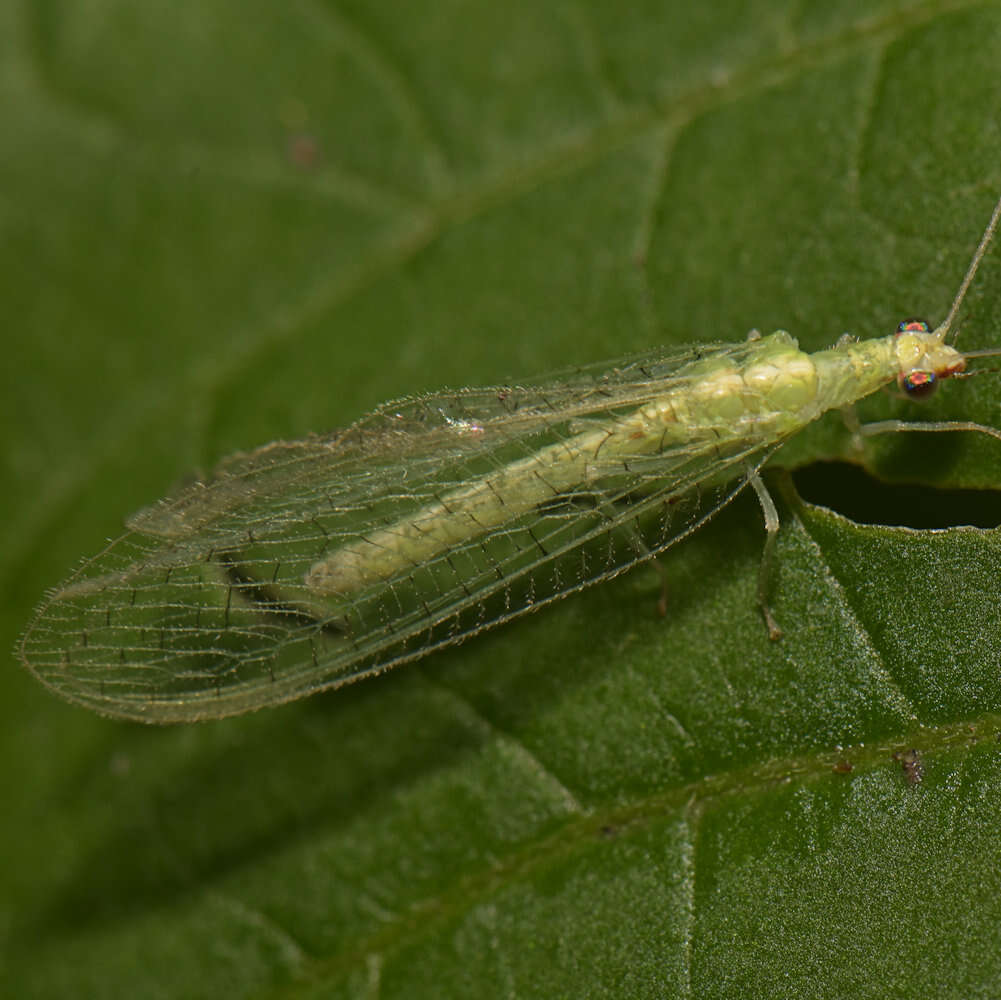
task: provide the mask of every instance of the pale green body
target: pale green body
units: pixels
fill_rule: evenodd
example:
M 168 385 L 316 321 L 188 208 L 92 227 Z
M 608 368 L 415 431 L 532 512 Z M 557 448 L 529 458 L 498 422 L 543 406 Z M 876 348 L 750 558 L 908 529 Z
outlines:
M 825 412 L 846 407 L 897 380 L 905 395 L 925 396 L 938 380 L 963 372 L 968 358 L 998 355 L 999 348 L 960 353 L 944 342 L 1001 219 L 1000 197 L 944 321 L 933 333 L 920 321 L 904 321 L 893 336 L 835 346 L 809 355 L 784 331 L 739 343 L 680 348 L 515 388 L 458 389 L 387 403 L 344 431 L 271 444 L 224 460 L 210 475 L 130 519 L 128 531 L 83 564 L 40 604 L 20 643 L 21 660 L 41 681 L 65 698 L 117 717 L 160 723 L 220 718 L 341 686 L 444 648 L 656 556 L 700 527 L 747 484 L 760 500 L 766 533 L 756 597 L 771 638 L 782 635 L 768 602 L 768 571 L 779 528 L 778 512 L 759 473 L 778 445 Z M 856 438 L 901 430 L 977 432 L 1001 441 L 1001 431 L 978 423 L 890 420 L 855 426 Z
M 778 443 L 829 410 L 851 405 L 901 375 L 920 369 L 945 377 L 964 368 L 963 355 L 943 342 L 940 333 L 908 333 L 849 343 L 810 354 L 799 350 L 796 340 L 781 330 L 755 343 L 742 365 L 719 358 L 707 364 L 705 372 L 681 386 L 666 389 L 625 416 L 581 432 L 569 440 L 546 447 L 493 473 L 452 491 L 403 520 L 367 535 L 361 542 L 343 546 L 310 568 L 305 584 L 318 595 L 346 595 L 359 588 L 388 579 L 538 507 L 558 495 L 596 480 L 624 456 L 655 455 L 674 443 L 714 440 L 722 446 L 744 443 L 765 447 Z

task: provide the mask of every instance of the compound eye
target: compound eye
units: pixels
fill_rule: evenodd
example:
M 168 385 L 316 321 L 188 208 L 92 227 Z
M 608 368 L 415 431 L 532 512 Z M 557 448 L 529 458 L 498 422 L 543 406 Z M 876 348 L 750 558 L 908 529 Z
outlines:
M 931 327 L 929 323 L 923 319 L 913 318 L 903 320 L 899 323 L 896 332 L 898 336 L 905 333 L 931 333 Z
M 933 372 L 915 371 L 898 377 L 899 388 L 910 398 L 915 399 L 926 399 L 934 393 L 938 384 L 938 379 Z

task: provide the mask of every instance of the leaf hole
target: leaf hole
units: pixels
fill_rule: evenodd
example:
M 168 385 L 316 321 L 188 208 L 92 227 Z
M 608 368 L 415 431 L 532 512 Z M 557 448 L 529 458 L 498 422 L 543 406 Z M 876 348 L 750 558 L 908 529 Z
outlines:
M 915 484 L 895 484 L 876 479 L 859 466 L 842 462 L 816 462 L 794 471 L 793 478 L 798 494 L 807 502 L 828 508 L 858 523 L 928 529 L 968 526 L 990 528 L 1001 526 L 1001 490 L 947 489 Z

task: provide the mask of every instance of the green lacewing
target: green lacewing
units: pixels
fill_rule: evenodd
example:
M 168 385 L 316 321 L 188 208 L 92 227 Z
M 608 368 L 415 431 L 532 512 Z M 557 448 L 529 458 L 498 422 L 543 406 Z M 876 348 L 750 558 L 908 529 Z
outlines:
M 969 357 L 999 354 L 999 349 L 962 353 L 946 341 L 958 311 L 999 223 L 1000 199 L 944 322 L 934 330 L 921 321 L 904 321 L 891 336 L 858 341 L 844 336 L 830 349 L 807 354 L 783 331 L 733 344 L 711 344 L 627 359 L 524 385 L 448 391 L 389 402 L 344 430 L 291 442 L 278 441 L 224 460 L 212 475 L 130 518 L 126 532 L 46 596 L 19 644 L 27 668 L 58 695 L 107 715 L 159 724 L 220 718 L 331 689 L 449 646 L 658 555 L 700 527 L 748 484 L 757 491 L 767 528 L 758 599 L 771 636 L 780 634 L 766 601 L 767 571 L 779 518 L 758 473 L 780 443 L 828 410 L 847 407 L 892 382 L 916 399 L 928 395 L 941 380 L 963 374 Z M 1001 430 L 979 424 L 882 422 L 857 428 L 864 435 L 899 430 L 971 430 L 1001 438 Z

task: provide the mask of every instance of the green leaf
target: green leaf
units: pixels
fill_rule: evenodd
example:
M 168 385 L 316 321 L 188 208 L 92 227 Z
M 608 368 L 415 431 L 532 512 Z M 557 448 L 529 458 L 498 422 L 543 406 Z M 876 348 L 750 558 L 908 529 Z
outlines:
M 453 4 L 205 2 L 191 5 L 47 0 L 0 11 L 0 297 L 8 317 L 3 392 L 3 623 L 10 649 L 41 594 L 119 530 L 125 517 L 232 450 L 345 424 L 386 398 L 451 385 L 494 383 L 668 343 L 741 340 L 750 328 L 791 330 L 811 350 L 851 333 L 879 336 L 913 313 L 943 318 L 1001 188 L 1001 9 L 995 3 L 741 4 Z M 1001 973 L 1001 748 L 1001 533 L 968 526 L 969 492 L 929 493 L 931 484 L 988 491 L 983 509 L 1001 510 L 1001 446 L 984 435 L 915 433 L 869 442 L 863 464 L 883 477 L 918 483 L 939 517 L 933 530 L 880 512 L 881 485 L 837 476 L 804 504 L 786 473 L 772 478 L 783 522 L 770 594 L 786 638 L 770 643 L 754 602 L 762 523 L 753 496 L 742 497 L 666 558 L 672 598 L 666 619 L 656 617 L 657 574 L 642 569 L 445 653 L 329 696 L 218 723 L 161 730 L 107 721 L 57 701 L 11 658 L 1 675 L 0 992 L 16 997 L 529 997 L 966 997 L 990 994 Z M 962 347 L 992 346 L 1001 322 L 1001 252 L 992 250 L 961 313 Z M 925 414 L 1000 425 L 1001 382 L 991 375 L 947 385 Z M 785 467 L 856 454 L 836 414 L 783 450 Z M 866 401 L 864 419 L 914 412 L 890 397 Z

